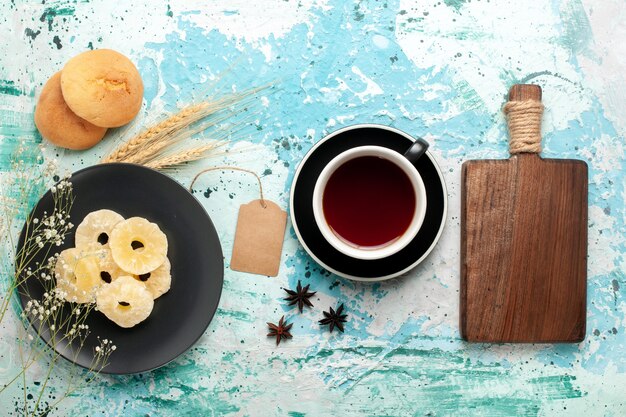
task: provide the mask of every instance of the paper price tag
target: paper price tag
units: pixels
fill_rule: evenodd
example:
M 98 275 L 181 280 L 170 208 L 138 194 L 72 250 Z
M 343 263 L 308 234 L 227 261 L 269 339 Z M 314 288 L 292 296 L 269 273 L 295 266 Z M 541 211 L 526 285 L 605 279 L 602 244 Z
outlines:
M 287 213 L 276 204 L 268 200 L 255 200 L 240 206 L 231 259 L 230 268 L 237 271 L 269 276 L 277 276 L 279 269 L 286 225 Z

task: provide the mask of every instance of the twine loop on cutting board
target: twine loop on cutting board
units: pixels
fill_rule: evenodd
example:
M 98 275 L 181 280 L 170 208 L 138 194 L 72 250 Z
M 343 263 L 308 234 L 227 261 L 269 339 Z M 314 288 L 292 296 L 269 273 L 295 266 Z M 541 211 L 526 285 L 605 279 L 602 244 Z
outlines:
M 511 154 L 526 153 L 541 153 L 541 122 L 544 106 L 540 101 L 532 100 L 526 100 L 524 101 L 510 101 L 506 103 L 503 109 L 508 119 L 508 126 L 510 139 L 509 150 Z

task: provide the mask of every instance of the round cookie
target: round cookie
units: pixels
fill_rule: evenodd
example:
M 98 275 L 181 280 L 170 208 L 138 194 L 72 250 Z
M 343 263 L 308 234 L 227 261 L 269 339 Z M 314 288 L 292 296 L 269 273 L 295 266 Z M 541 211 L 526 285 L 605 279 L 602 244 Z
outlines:
M 66 102 L 73 112 L 82 118 L 97 126 L 108 127 L 118 127 L 128 123 L 136 116 L 141 107 L 143 96 L 143 85 L 139 72 L 133 63 L 125 56 L 115 51 L 107 49 L 100 49 L 81 53 L 68 61 L 63 69 L 61 77 L 61 88 Z
M 61 72 L 57 72 L 47 81 L 42 90 L 34 115 L 35 123 L 42 136 L 55 145 L 72 150 L 81 150 L 89 148 L 98 143 L 105 135 L 107 128 L 96 126 L 76 115 L 67 105 L 62 94 L 61 85 Z

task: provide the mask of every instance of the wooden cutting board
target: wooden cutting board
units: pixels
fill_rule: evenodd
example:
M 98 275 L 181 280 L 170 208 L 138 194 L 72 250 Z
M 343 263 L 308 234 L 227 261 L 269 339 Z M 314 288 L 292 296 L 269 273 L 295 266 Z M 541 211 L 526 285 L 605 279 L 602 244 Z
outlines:
M 584 161 L 561 159 L 542 159 L 538 153 L 513 153 L 513 140 L 510 144 L 512 156 L 506 160 L 482 160 L 466 161 L 462 166 L 461 225 L 461 334 L 464 339 L 475 342 L 578 342 L 584 340 L 586 328 L 587 202 L 587 166 Z M 541 88 L 535 85 L 514 85 L 509 92 L 509 102 L 536 100 L 532 105 L 540 106 Z M 524 115 L 509 113 L 509 129 L 513 138 L 512 122 L 519 123 Z M 541 140 L 538 128 L 536 137 L 539 145 Z M 541 113 L 535 118 L 540 127 Z

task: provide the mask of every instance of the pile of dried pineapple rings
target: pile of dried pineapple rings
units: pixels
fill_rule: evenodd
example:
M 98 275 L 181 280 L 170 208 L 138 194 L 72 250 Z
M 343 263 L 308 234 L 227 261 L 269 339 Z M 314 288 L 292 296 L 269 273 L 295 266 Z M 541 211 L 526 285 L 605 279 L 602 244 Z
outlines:
M 67 301 L 78 303 L 96 303 L 96 308 L 118 325 L 125 328 L 133 327 L 148 318 L 154 307 L 154 300 L 167 292 L 171 285 L 171 266 L 167 257 L 168 245 L 167 237 L 157 225 L 141 217 L 124 218 L 113 210 L 103 209 L 89 213 L 75 230 L 75 247 L 61 251 L 55 267 L 56 289 Z

